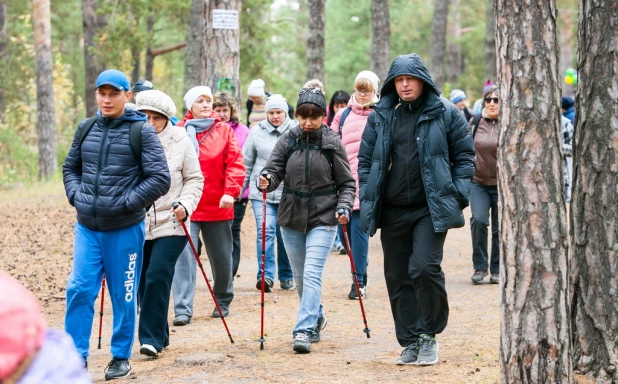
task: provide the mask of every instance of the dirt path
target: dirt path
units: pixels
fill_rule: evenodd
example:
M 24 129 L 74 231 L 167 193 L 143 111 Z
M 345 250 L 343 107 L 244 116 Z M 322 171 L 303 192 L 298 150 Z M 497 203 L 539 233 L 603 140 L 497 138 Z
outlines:
M 193 322 L 187 327 L 172 327 L 171 347 L 154 360 L 139 355 L 137 341 L 134 348 L 132 383 L 325 383 L 497 383 L 499 375 L 498 357 L 499 335 L 499 289 L 497 285 L 472 286 L 469 281 L 471 267 L 469 227 L 450 231 L 447 238 L 444 263 L 450 306 L 449 326 L 438 338 L 440 345 L 440 363 L 432 367 L 399 367 L 394 364 L 401 350 L 396 340 L 384 280 L 381 248 L 378 236 L 371 238 L 368 297 L 364 301 L 372 338 L 366 339 L 358 302 L 346 299 L 351 283 L 348 257 L 331 252 L 326 266 L 323 289 L 323 301 L 328 323 L 320 343 L 313 345 L 310 355 L 297 355 L 293 352 L 291 331 L 295 322 L 299 301 L 295 291 L 280 291 L 277 282 L 275 292 L 266 295 L 266 341 L 264 351 L 259 351 L 260 295 L 254 286 L 257 263 L 255 255 L 255 224 L 251 209 L 247 209 L 247 215 L 243 223 L 242 258 L 235 284 L 235 297 L 227 319 L 235 344 L 230 343 L 220 320 L 211 318 L 213 305 L 206 286 L 199 275 Z M 15 276 L 40 298 L 49 326 L 62 328 L 65 305 L 64 297 L 66 282 L 71 267 L 74 212 L 66 201 L 61 184 L 48 184 L 32 190 L 0 194 L 0 211 L 4 212 L 4 219 L 0 224 L 0 267 Z M 103 370 L 110 358 L 109 341 L 111 334 L 111 308 L 107 299 L 102 350 L 96 350 L 98 316 L 93 323 L 89 366 L 95 382 L 103 382 Z

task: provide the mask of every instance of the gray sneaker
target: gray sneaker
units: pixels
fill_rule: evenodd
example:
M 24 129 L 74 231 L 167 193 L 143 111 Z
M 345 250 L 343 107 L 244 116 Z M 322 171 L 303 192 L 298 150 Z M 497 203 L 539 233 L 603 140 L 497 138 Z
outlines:
M 406 365 L 415 364 L 417 360 L 420 344 L 418 339 L 409 345 L 405 347 L 396 363 L 398 365 Z
M 415 364 L 420 366 L 435 365 L 438 361 L 438 354 L 439 346 L 437 340 L 432 335 L 421 334 L 419 342 L 420 342 L 420 346 L 416 362 Z
M 475 270 L 475 271 L 471 278 L 473 284 L 478 284 L 482 283 L 483 279 L 488 275 L 488 273 L 485 269 L 485 271 L 479 270 Z
M 187 315 L 177 315 L 173 321 L 173 325 L 176 326 L 184 326 L 189 324 L 191 320 L 191 317 Z
M 490 279 L 490 283 L 493 284 L 499 284 L 500 280 L 500 277 L 498 273 L 494 273 L 496 274 L 491 274 Z
M 310 353 L 311 347 L 311 341 L 309 336 L 303 332 L 299 332 L 294 335 L 294 342 L 293 349 L 295 352 L 303 354 Z
M 326 318 L 324 317 L 320 317 L 317 322 L 316 329 L 313 333 L 311 337 L 311 341 L 312 343 L 316 343 L 320 341 L 321 337 L 321 331 L 325 329 L 327 324 L 328 324 Z

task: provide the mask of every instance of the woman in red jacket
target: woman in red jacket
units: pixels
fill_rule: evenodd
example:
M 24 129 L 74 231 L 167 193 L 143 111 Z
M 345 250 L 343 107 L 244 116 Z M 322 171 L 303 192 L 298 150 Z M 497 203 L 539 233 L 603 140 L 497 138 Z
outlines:
M 228 316 L 229 306 L 233 298 L 232 253 L 232 239 L 231 224 L 234 217 L 233 201 L 239 196 L 245 173 L 243 157 L 232 129 L 228 124 L 220 121 L 218 114 L 213 112 L 213 96 L 209 87 L 197 86 L 188 91 L 184 98 L 188 111 L 183 121 L 177 125 L 185 127 L 197 153 L 204 180 L 203 193 L 196 209 L 191 217 L 191 238 L 196 245 L 200 231 L 210 261 L 213 277 L 213 291 L 220 305 L 223 316 Z M 193 314 L 193 302 L 196 282 L 197 264 L 189 246 L 183 252 L 176 265 L 173 289 L 175 316 L 174 325 L 187 325 Z M 212 317 L 218 317 L 220 313 L 215 309 Z

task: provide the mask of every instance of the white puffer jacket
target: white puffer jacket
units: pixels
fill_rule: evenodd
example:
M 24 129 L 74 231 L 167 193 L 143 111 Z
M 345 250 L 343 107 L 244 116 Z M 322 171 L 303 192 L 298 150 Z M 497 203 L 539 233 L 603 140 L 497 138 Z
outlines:
M 173 203 L 178 202 L 185 207 L 189 215 L 193 213 L 201 197 L 204 181 L 196 153 L 186 132 L 182 127 L 175 127 L 169 121 L 167 127 L 158 135 L 165 153 L 171 177 L 171 186 L 167 194 L 157 200 L 149 210 L 146 217 L 146 241 L 168 236 L 185 236 L 182 226 L 176 221 L 171 209 Z

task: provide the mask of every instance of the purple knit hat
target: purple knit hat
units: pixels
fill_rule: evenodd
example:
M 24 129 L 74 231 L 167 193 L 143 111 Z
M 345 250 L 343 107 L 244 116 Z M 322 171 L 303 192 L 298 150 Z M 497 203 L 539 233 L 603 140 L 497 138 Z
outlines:
M 495 86 L 495 84 L 491 79 L 487 79 L 487 80 L 484 85 L 483 90 L 483 94 L 484 94 L 493 86 Z

